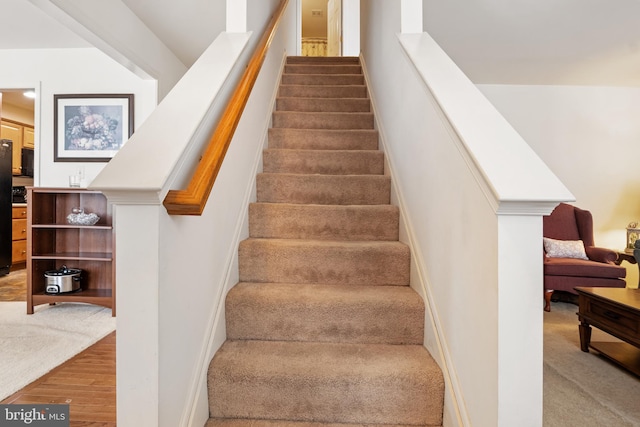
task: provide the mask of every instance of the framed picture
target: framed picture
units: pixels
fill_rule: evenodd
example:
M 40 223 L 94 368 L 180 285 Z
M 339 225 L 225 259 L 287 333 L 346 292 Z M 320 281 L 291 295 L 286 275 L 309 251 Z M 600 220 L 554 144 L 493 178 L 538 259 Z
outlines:
M 118 151 L 133 133 L 134 124 L 133 101 L 133 94 L 81 94 L 65 95 L 54 95 L 54 162 L 108 162 Z

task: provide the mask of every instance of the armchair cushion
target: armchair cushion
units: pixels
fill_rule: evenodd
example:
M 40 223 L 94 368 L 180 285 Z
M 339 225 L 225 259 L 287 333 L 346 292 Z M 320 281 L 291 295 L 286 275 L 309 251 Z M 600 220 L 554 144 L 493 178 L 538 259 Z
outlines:
M 558 240 L 544 237 L 543 242 L 546 255 L 553 258 L 568 258 L 589 259 L 586 254 L 584 244 L 582 240 Z
M 562 276 L 585 277 L 611 279 L 620 279 L 626 277 L 626 269 L 612 264 L 573 258 L 554 258 L 546 257 L 544 264 L 544 276 Z M 567 291 L 573 291 L 570 287 Z

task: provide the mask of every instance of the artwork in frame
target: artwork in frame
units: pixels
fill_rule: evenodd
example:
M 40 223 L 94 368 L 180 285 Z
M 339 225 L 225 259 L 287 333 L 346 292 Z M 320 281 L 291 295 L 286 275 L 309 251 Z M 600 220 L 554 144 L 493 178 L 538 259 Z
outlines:
M 133 94 L 64 94 L 54 96 L 54 162 L 108 162 L 119 150 L 132 134 L 134 125 L 133 100 Z

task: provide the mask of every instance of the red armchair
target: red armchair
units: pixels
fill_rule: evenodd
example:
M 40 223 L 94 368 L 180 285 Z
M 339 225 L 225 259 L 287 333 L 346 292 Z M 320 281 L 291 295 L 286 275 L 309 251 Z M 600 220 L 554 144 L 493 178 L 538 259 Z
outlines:
M 543 237 L 563 241 L 582 241 L 584 245 L 584 255 L 589 259 L 580 259 L 579 255 L 568 254 L 572 257 L 558 256 L 550 256 L 544 249 L 544 281 L 545 311 L 550 311 L 551 297 L 554 291 L 564 291 L 577 294 L 573 288 L 578 286 L 597 287 L 625 287 L 626 269 L 615 264 L 618 256 L 615 251 L 594 246 L 593 231 L 593 221 L 591 213 L 568 204 L 560 203 L 550 215 L 543 217 Z M 546 239 L 545 244 L 550 249 L 553 242 Z

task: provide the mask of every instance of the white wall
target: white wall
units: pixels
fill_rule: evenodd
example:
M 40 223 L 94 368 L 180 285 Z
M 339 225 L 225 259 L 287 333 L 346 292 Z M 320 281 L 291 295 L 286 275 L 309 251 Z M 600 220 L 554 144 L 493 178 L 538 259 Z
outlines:
M 139 126 L 156 106 L 156 82 L 139 78 L 96 49 L 88 48 L 85 49 L 50 49 L 0 50 L 0 63 L 17 65 L 0 67 L 0 88 L 36 88 L 37 94 L 35 105 L 35 152 L 36 168 L 34 180 L 35 186 L 68 187 L 68 176 L 76 172 L 79 166 L 84 167 L 87 183 L 100 172 L 107 163 L 74 163 L 53 161 L 53 120 L 54 108 L 53 95 L 61 94 L 134 93 L 135 127 Z
M 237 245 L 248 233 L 248 203 L 255 198 L 255 178 L 270 121 L 279 75 L 286 53 L 295 51 L 296 1 L 291 1 L 245 109 L 202 216 L 170 216 L 161 204 L 167 191 L 182 188 L 220 113 L 225 107 L 230 85 L 244 72 L 251 51 L 278 2 L 253 0 L 247 7 L 247 23 L 252 33 L 222 33 L 167 96 L 138 131 L 134 138 L 92 183 L 92 188 L 102 189 L 115 205 L 117 246 L 118 318 L 124 320 L 118 329 L 118 426 L 203 426 L 208 416 L 206 372 L 213 354 L 226 338 L 224 318 L 224 300 L 227 290 L 238 281 Z M 145 163 L 145 174 L 127 175 L 130 164 Z M 157 149 L 149 153 L 162 137 Z M 176 121 L 185 124 L 176 128 Z
M 478 85 L 478 87 L 509 121 L 576 197 L 575 205 L 592 212 L 594 219 L 595 241 L 597 245 L 614 249 L 624 249 L 626 239 L 625 228 L 630 221 L 640 221 L 640 168 L 637 157 L 640 135 L 640 122 L 637 115 L 640 110 L 640 88 L 561 86 Z M 638 267 L 625 262 L 628 284 L 636 288 L 638 281 Z
M 394 201 L 399 204 L 402 216 L 402 240 L 411 246 L 413 262 L 411 284 L 424 298 L 427 306 L 425 345 L 443 369 L 446 384 L 444 426 L 542 426 L 542 264 L 539 257 L 542 232 L 542 215 L 549 213 L 558 202 L 573 197 L 526 143 L 426 33 L 401 34 L 401 13 L 398 2 L 370 0 L 361 4 L 362 54 L 378 127 L 393 183 Z M 401 2 L 406 7 L 414 2 Z
M 327 38 L 327 0 L 302 0 L 302 37 Z M 321 16 L 312 16 L 312 10 L 320 10 L 322 14 Z

